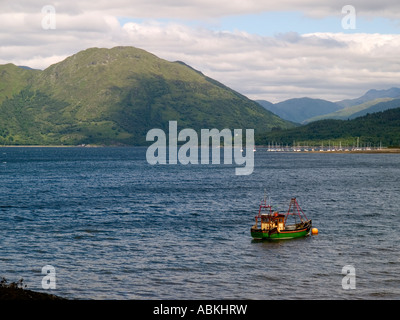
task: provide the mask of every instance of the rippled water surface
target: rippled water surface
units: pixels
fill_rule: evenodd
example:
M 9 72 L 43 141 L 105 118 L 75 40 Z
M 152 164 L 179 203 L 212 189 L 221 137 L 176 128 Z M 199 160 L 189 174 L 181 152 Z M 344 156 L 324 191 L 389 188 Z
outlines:
M 0 148 L 0 275 L 12 282 L 23 278 L 29 289 L 42 291 L 42 266 L 51 265 L 56 269 L 56 288 L 52 293 L 72 299 L 400 299 L 400 258 L 398 249 L 400 242 L 399 228 L 400 224 L 400 155 L 384 154 L 321 154 L 271 153 L 259 148 L 255 154 L 255 169 L 251 176 L 236 176 L 233 165 L 175 165 L 151 166 L 145 161 L 146 148 Z M 287 210 L 291 197 L 296 197 L 303 210 L 319 230 L 319 235 L 300 239 L 271 242 L 252 241 L 249 233 L 265 189 L 276 207 L 283 211 Z M 356 272 L 356 289 L 346 290 L 342 289 L 342 267 L 353 265 Z

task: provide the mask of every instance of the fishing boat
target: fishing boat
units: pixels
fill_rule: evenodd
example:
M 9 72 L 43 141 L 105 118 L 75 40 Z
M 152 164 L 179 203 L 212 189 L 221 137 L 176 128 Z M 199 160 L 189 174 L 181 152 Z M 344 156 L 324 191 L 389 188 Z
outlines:
M 255 225 L 251 227 L 251 236 L 255 239 L 272 239 L 270 240 L 289 239 L 309 236 L 313 221 L 308 219 L 299 205 L 296 198 L 292 198 L 289 207 L 288 211 L 284 213 L 274 212 L 271 205 L 267 203 L 266 198 L 264 198 L 259 207 L 259 211 L 257 216 L 255 216 Z

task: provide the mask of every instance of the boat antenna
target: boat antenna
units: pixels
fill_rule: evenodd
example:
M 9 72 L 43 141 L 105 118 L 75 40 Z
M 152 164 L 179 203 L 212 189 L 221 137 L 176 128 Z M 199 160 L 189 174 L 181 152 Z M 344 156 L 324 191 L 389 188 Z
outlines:
M 269 205 L 270 207 L 271 203 L 270 202 L 272 200 L 269 199 L 269 204 L 267 204 L 267 193 L 265 187 L 264 190 L 264 204 L 265 206 Z

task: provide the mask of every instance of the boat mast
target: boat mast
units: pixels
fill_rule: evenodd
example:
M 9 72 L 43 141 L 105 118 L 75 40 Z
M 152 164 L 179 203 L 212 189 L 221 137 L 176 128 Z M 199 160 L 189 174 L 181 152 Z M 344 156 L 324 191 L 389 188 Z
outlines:
M 263 210 L 261 209 L 265 209 L 265 211 L 267 214 L 271 214 L 272 213 L 272 209 L 270 203 L 268 206 L 267 201 L 266 189 L 264 189 L 264 198 L 261 202 L 260 206 L 259 207 L 259 212 L 258 217 L 262 217 L 261 216 Z
M 306 221 L 308 220 L 305 214 L 300 207 L 296 199 L 297 198 L 292 198 L 290 203 L 289 208 L 286 214 L 285 221 L 285 225 L 289 216 L 291 215 L 295 217 L 299 217 L 300 221 L 300 222 Z M 303 218 L 304 216 L 304 220 Z

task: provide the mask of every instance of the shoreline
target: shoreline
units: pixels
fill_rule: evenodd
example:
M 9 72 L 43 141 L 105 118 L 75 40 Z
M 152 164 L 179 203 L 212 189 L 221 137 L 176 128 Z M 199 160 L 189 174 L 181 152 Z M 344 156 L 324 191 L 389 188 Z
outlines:
M 303 153 L 308 154 L 306 153 L 319 154 L 330 154 L 334 153 L 341 154 L 396 154 L 400 153 L 400 148 L 392 148 L 370 149 L 348 150 L 305 150 L 301 147 L 297 150 L 293 150 L 293 147 L 288 148 L 284 148 L 279 150 L 262 145 L 256 147 L 261 150 L 266 149 L 270 149 L 266 152 L 291 153 Z
M 267 150 L 267 152 L 290 153 L 309 153 L 316 154 L 314 153 L 327 154 L 333 153 L 342 154 L 400 154 L 400 148 L 381 148 L 383 149 L 357 150 Z M 104 148 L 127 147 L 147 147 L 145 146 L 130 146 L 112 145 L 108 146 L 104 145 L 4 145 L 0 147 L 1 148 Z M 256 145 L 256 149 L 270 149 L 270 147 L 262 145 Z M 220 147 L 223 148 L 223 146 Z
M 300 153 L 316 153 L 327 154 L 331 153 L 342 154 L 398 154 L 400 153 L 400 149 L 395 149 L 397 150 L 375 150 L 355 151 L 303 151 Z
M 103 147 L 107 147 L 109 146 L 93 145 L 2 145 L 4 146 L 0 146 L 0 148 L 92 148 Z
M 24 288 L 11 287 L 0 287 L 0 301 L 38 301 L 65 301 L 69 299 L 67 299 L 53 294 L 42 292 L 29 290 Z

